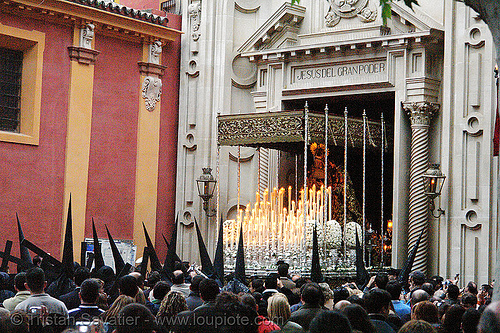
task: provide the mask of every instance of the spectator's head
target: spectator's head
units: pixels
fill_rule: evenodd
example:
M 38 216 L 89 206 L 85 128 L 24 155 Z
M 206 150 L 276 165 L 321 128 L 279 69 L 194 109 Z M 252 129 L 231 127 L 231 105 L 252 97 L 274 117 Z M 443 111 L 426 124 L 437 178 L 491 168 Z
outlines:
M 411 296 L 411 304 L 412 308 L 414 306 L 418 303 L 424 301 L 426 301 L 430 299 L 430 295 L 425 291 L 422 289 L 418 289 L 414 291 L 413 292 Z
M 173 272 L 172 283 L 177 285 L 185 283 L 184 282 L 184 275 L 182 271 L 183 270 L 177 270 Z
M 336 303 L 335 304 L 334 309 L 342 312 L 344 308 L 352 304 L 348 301 L 346 300 L 342 300 Z
M 130 273 L 129 274 L 129 275 L 134 277 L 135 278 L 137 282 L 137 286 L 141 289 L 144 289 L 144 278 L 140 272 L 135 271 Z
M 299 277 L 296 281 L 294 281 L 296 285 L 296 288 L 301 289 L 307 282 L 308 284 L 308 280 L 307 279 L 303 277 Z
M 211 279 L 203 279 L 205 280 L 201 281 L 199 286 L 200 292 L 200 296 L 203 301 L 207 302 L 211 301 L 215 301 L 215 300 L 217 296 L 220 292 L 219 286 L 215 280 Z
M 415 271 L 411 273 L 409 278 L 410 280 L 410 285 L 412 288 L 416 287 L 420 287 L 425 283 L 426 277 L 424 273 L 420 271 Z
M 157 327 L 155 322 L 155 318 L 152 314 L 148 308 L 143 305 L 134 303 L 125 306 L 119 313 L 117 322 L 116 333 L 152 333 L 156 331 Z
M 483 312 L 480 319 L 478 327 L 478 333 L 496 333 L 500 332 L 500 302 L 494 302 L 489 305 L 486 308 Z
M 29 323 L 28 316 L 22 311 L 18 310 L 13 312 L 8 316 L 4 317 L 0 317 L 0 332 L 17 333 L 27 333 L 30 331 L 29 327 Z
M 280 293 L 276 293 L 268 299 L 268 303 L 267 312 L 269 319 L 281 327 L 285 324 L 291 315 L 290 306 L 288 300 L 284 294 Z
M 415 305 L 412 309 L 411 320 L 422 320 L 427 322 L 431 324 L 435 324 L 439 323 L 438 310 L 437 306 L 432 303 L 428 301 L 422 301 Z
M 429 323 L 425 321 L 421 320 L 410 320 L 402 326 L 398 333 L 435 333 L 437 332 L 435 328 Z
M 444 280 L 443 277 L 437 275 L 432 277 L 431 276 L 431 280 L 434 286 L 435 290 L 439 290 L 441 289 L 443 285 L 442 284 Z
M 244 294 L 240 296 L 240 299 L 241 303 L 248 306 L 256 311 L 258 310 L 258 307 L 255 298 L 250 294 Z
M 179 313 L 188 309 L 185 297 L 181 293 L 173 291 L 170 291 L 163 299 L 157 314 L 157 318 L 172 318 Z
M 103 266 L 99 268 L 96 274 L 96 277 L 102 280 L 107 284 L 107 283 L 111 283 L 114 281 L 115 277 L 115 276 L 114 272 L 112 268 L 108 266 Z
M 424 282 L 426 283 L 422 284 L 421 289 L 425 291 L 431 296 L 433 295 L 435 290 L 434 291 L 434 286 L 433 284 L 429 282 Z
M 473 294 L 477 296 L 478 292 L 477 284 L 474 282 L 473 281 L 469 281 L 465 289 L 465 291 Z
M 462 327 L 463 333 L 476 333 L 481 315 L 481 313 L 477 310 L 473 308 L 470 308 L 465 311 L 462 317 Z
M 347 298 L 347 302 L 348 301 L 352 304 L 357 304 L 363 307 L 363 308 L 365 307 L 365 303 L 363 298 L 356 294 L 353 294 Z
M 386 289 L 386 286 L 389 280 L 388 278 L 388 274 L 384 272 L 380 272 L 376 274 L 375 281 L 374 281 L 376 286 L 381 289 Z
M 84 280 L 81 284 L 79 293 L 82 304 L 96 304 L 98 299 L 99 295 L 100 284 L 94 279 L 88 279 Z
M 258 292 L 262 293 L 265 289 L 263 280 L 258 278 L 256 278 L 252 280 L 250 286 L 250 290 L 253 292 Z
M 339 312 L 335 311 L 324 311 L 317 315 L 311 322 L 309 328 L 309 333 L 322 333 L 326 332 L 337 333 L 348 333 L 352 332 L 351 324 L 346 316 Z
M 39 267 L 41 267 L 42 259 L 39 255 L 36 255 L 34 256 L 32 261 L 33 261 L 34 266 Z
M 342 310 L 342 314 L 346 315 L 350 322 L 353 330 L 356 330 L 365 333 L 371 332 L 372 333 L 376 333 L 375 328 L 370 320 L 366 311 L 363 307 L 358 304 L 351 304 L 347 306 Z
M 203 276 L 199 275 L 198 275 L 194 277 L 193 277 L 191 281 L 190 288 L 191 291 L 197 294 L 199 293 L 199 286 L 201 282 L 201 281 L 205 279 Z
M 329 301 L 330 299 L 334 299 L 334 296 L 333 291 L 330 287 L 328 283 L 319 283 L 319 285 L 322 291 L 324 297 L 324 301 L 325 303 Z
M 366 293 L 364 297 L 365 301 L 365 306 L 368 313 L 376 313 L 386 315 L 388 315 L 389 311 L 389 305 L 391 302 L 391 296 L 386 290 L 375 288 Z
M 284 263 L 283 263 L 278 266 L 278 271 L 279 277 L 288 277 L 289 265 L 290 264 Z
M 120 294 L 128 296 L 134 298 L 136 295 L 138 291 L 137 281 L 133 276 L 127 275 L 122 277 L 121 277 L 119 281 L 119 288 Z
M 135 302 L 134 298 L 124 295 L 120 295 L 111 305 L 109 309 L 105 312 L 103 320 L 106 322 L 109 322 L 113 320 L 117 320 L 118 315 L 119 313 L 126 305 L 131 304 Z
M 265 288 L 268 289 L 277 289 L 278 280 L 279 276 L 278 275 L 274 273 L 271 273 L 266 277 L 265 282 Z
M 444 316 L 443 322 L 442 326 L 445 332 L 460 332 L 461 327 L 461 323 L 462 317 L 465 311 L 462 306 L 458 305 L 459 304 L 454 304 L 448 308 Z
M 26 289 L 25 282 L 26 284 L 26 274 L 25 272 L 21 272 L 17 274 L 14 279 L 14 285 L 16 290 L 19 291 L 25 291 Z
M 165 296 L 170 290 L 171 289 L 169 284 L 167 282 L 163 281 L 160 281 L 154 286 L 153 291 L 153 297 L 157 300 L 163 300 L 163 299 Z
M 347 300 L 347 299 L 350 295 L 349 296 L 349 291 L 344 287 L 338 287 L 340 288 L 336 288 L 333 292 L 334 292 L 334 302 L 336 303 L 343 300 Z
M 460 292 L 459 287 L 453 284 L 448 285 L 447 294 L 448 299 L 453 300 L 457 300 L 459 296 Z
M 390 293 L 392 301 L 393 300 L 399 300 L 401 295 L 402 288 L 401 284 L 397 281 L 396 280 L 392 280 L 388 282 L 386 286 L 386 290 Z
M 154 271 L 150 273 L 149 274 L 147 278 L 147 286 L 150 288 L 154 288 L 155 285 L 161 280 L 161 276 L 159 272 L 158 271 Z
M 33 293 L 43 293 L 44 290 L 46 285 L 45 276 L 44 272 L 41 268 L 37 267 L 36 267 L 29 269 L 26 273 L 26 285 L 29 290 Z
M 477 296 L 469 292 L 467 292 L 463 294 L 461 298 L 461 302 L 462 306 L 466 309 L 473 308 L 477 305 Z
M 321 305 L 324 298 L 321 289 L 317 283 L 311 282 L 304 285 L 301 292 L 301 298 L 304 303 L 307 304 L 314 306 L 318 306 Z
M 81 286 L 82 282 L 90 278 L 90 270 L 85 267 L 78 267 L 74 272 L 74 281 L 76 285 L 77 286 Z

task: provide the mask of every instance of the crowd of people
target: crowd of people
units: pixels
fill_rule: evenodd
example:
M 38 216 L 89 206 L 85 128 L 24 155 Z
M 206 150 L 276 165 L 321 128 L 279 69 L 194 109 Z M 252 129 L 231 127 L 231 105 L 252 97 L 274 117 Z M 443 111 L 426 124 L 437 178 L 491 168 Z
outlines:
M 289 274 L 287 264 L 281 263 L 275 272 L 263 277 L 255 276 L 248 281 L 239 281 L 233 277 L 224 285 L 219 281 L 207 277 L 197 270 L 176 269 L 167 281 L 156 270 L 145 277 L 136 269 L 115 281 L 113 270 L 106 265 L 91 273 L 86 267 L 75 268 L 72 291 L 61 295 L 49 286 L 43 268 L 35 267 L 17 274 L 13 280 L 7 273 L 0 273 L 0 333 L 35 332 L 84 332 L 117 333 L 182 332 L 205 333 L 217 332 L 258 333 L 280 332 L 399 333 L 500 333 L 500 304 L 491 302 L 493 287 L 489 285 L 478 287 L 475 282 L 468 282 L 462 290 L 459 286 L 458 276 L 451 280 L 436 276 L 429 278 L 419 271 L 412 272 L 406 287 L 399 283 L 395 272 L 381 272 L 371 277 L 366 286 L 359 287 L 352 281 L 335 286 L 333 282 L 316 283 L 298 274 Z

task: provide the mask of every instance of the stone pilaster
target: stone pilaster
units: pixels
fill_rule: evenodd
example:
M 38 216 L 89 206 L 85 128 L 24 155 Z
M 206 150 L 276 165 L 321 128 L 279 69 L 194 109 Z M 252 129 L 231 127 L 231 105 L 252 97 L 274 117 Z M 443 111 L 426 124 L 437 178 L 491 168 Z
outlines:
M 412 133 L 411 145 L 410 178 L 409 211 L 408 250 L 410 252 L 422 231 L 423 231 L 423 236 L 420 243 L 413 266 L 413 270 L 418 270 L 426 273 L 427 269 L 428 233 L 428 199 L 424 192 L 424 185 L 422 177 L 429 165 L 429 128 L 432 117 L 439 109 L 438 105 L 427 102 L 402 103 L 405 111 L 410 117 Z

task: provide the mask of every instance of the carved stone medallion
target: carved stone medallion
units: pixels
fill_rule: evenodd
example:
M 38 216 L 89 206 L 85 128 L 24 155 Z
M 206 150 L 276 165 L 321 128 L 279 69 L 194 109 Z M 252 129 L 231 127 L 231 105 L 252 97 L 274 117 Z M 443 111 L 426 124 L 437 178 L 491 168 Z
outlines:
M 149 45 L 149 62 L 155 64 L 160 64 L 160 60 L 162 49 L 162 45 L 161 41 L 155 41 L 155 42 Z
M 329 3 L 329 9 L 325 17 L 325 23 L 327 27 L 332 27 L 338 24 L 341 18 L 347 18 L 360 17 L 362 22 L 370 22 L 375 21 L 377 14 L 376 10 L 373 10 L 368 7 L 368 0 L 327 0 Z
M 80 30 L 80 47 L 86 48 L 88 49 L 92 49 L 92 42 L 94 35 L 94 28 L 95 28 L 94 24 L 88 23 L 86 23 Z
M 142 91 L 142 96 L 145 101 L 146 109 L 151 112 L 155 109 L 156 103 L 160 101 L 162 83 L 161 79 L 149 76 L 144 79 Z

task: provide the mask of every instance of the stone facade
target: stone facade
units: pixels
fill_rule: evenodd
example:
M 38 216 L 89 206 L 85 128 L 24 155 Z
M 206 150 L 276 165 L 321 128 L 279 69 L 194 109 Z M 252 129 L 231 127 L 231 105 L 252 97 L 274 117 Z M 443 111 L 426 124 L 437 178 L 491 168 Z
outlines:
M 217 115 L 278 111 L 301 104 L 304 100 L 345 101 L 346 96 L 361 100 L 365 94 L 391 96 L 393 103 L 389 113 L 394 135 L 391 139 L 394 155 L 392 186 L 392 203 L 393 237 L 392 266 L 401 267 L 420 230 L 426 229 L 426 253 L 420 263 L 427 272 L 448 277 L 460 273 L 463 281 L 474 280 L 481 284 L 491 281 L 496 250 L 497 195 L 493 185 L 497 182 L 497 161 L 492 156 L 492 133 L 495 113 L 494 46 L 487 28 L 474 12 L 460 2 L 420 0 L 415 12 L 396 1 L 386 27 L 382 25 L 377 1 L 360 0 L 348 5 L 326 0 L 302 0 L 300 5 L 291 6 L 290 1 L 234 0 L 188 0 L 183 8 L 183 32 L 180 81 L 181 79 L 176 210 L 180 212 L 178 254 L 184 259 L 198 262 L 194 217 L 198 219 L 206 239 L 215 240 L 218 218 L 234 218 L 238 204 L 245 205 L 254 199 L 256 191 L 281 185 L 288 180 L 294 157 L 275 150 L 217 146 Z M 435 203 L 447 212 L 437 220 L 429 214 L 424 197 L 413 194 L 419 186 L 410 184 L 410 168 L 420 178 L 429 163 L 439 163 L 447 178 L 442 194 Z M 196 187 L 196 180 L 206 166 L 212 167 L 220 187 L 211 202 L 212 208 L 219 208 L 217 217 L 205 218 Z M 435 109 L 425 128 L 424 145 L 415 152 L 411 143 L 418 145 L 419 116 L 415 114 L 410 118 L 407 114 L 409 105 L 433 105 Z M 209 253 L 215 251 L 215 241 L 208 241 Z

